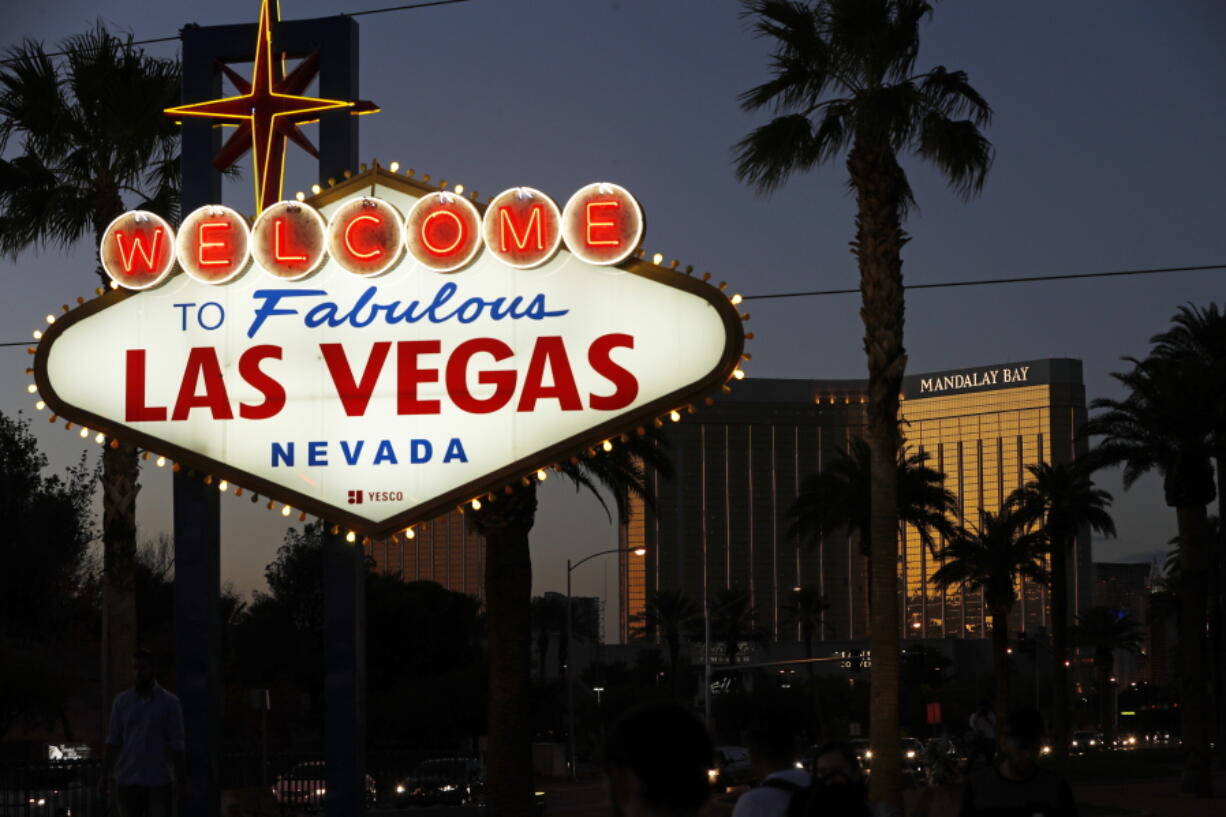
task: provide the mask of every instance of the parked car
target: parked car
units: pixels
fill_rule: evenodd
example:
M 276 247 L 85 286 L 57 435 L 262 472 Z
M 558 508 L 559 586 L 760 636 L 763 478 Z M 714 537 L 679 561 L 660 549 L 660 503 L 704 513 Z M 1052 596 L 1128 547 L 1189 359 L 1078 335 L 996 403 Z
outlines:
M 455 757 L 430 759 L 422 762 L 415 767 L 410 774 L 396 784 L 394 790 L 394 801 L 397 806 L 418 805 L 464 805 L 480 803 L 483 797 L 485 780 L 484 769 L 479 760 L 472 758 Z
M 94 788 L 88 785 L 82 770 L 68 764 L 56 765 L 38 765 L 7 769 L 0 781 L 0 817 L 65 817 L 69 814 L 86 814 L 90 798 L 94 796 Z
M 716 766 L 708 771 L 709 780 L 714 788 L 718 791 L 727 791 L 739 785 L 748 785 L 753 783 L 754 777 L 752 766 L 747 749 L 739 746 L 718 746 L 715 752 Z
M 312 812 L 322 810 L 325 804 L 326 790 L 326 773 L 324 761 L 309 761 L 295 765 L 288 773 L 278 776 L 272 788 L 272 793 L 275 801 L 283 813 L 302 811 Z M 366 802 L 368 807 L 376 804 L 376 781 L 367 773 L 366 778 Z
M 921 778 L 926 768 L 926 758 L 925 747 L 919 739 L 911 737 L 902 737 L 901 756 L 903 769 L 905 773 Z

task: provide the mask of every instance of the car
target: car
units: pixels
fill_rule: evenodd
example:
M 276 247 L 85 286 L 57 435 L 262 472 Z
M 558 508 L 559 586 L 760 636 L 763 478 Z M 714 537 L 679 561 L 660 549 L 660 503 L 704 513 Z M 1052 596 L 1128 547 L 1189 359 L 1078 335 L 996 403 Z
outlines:
M 474 758 L 460 757 L 447 757 L 426 760 L 418 764 L 408 776 L 398 782 L 394 788 L 394 801 L 397 806 L 462 805 L 479 804 L 483 799 L 485 778 L 484 769 L 480 761 Z
M 715 766 L 708 771 L 709 781 L 716 790 L 725 792 L 740 785 L 751 785 L 754 781 L 754 775 L 747 748 L 739 746 L 718 746 L 715 751 Z
M 1114 747 L 1118 750 L 1129 750 L 1137 748 L 1139 741 L 1138 736 L 1134 733 L 1129 732 L 1119 734 L 1115 739 Z
M 1105 748 L 1102 732 L 1090 730 L 1081 730 L 1072 732 L 1070 743 L 1070 754 L 1081 754 L 1100 751 Z
M 0 786 L 0 817 L 64 817 L 73 813 L 84 814 L 95 790 L 87 784 L 82 770 L 67 764 L 39 765 L 13 769 L 5 776 L 4 786 Z
M 905 773 L 915 776 L 922 776 L 926 767 L 926 754 L 924 744 L 918 739 L 911 737 L 903 737 L 901 743 L 901 753 L 902 765 Z
M 858 738 L 850 741 L 850 745 L 858 760 L 863 771 L 867 774 L 871 768 L 872 753 L 869 739 Z
M 320 811 L 324 807 L 326 795 L 326 769 L 323 761 L 309 761 L 296 764 L 287 774 L 278 776 L 272 788 L 273 798 L 283 813 L 297 812 L 301 811 L 310 812 Z M 376 804 L 376 782 L 368 773 L 365 777 L 366 785 L 366 802 L 369 807 Z

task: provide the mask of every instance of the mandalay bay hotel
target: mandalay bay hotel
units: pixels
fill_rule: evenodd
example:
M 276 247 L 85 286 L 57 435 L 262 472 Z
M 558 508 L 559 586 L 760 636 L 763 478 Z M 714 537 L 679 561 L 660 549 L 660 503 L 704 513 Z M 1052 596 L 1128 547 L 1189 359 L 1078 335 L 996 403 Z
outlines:
M 726 587 L 744 588 L 774 641 L 794 641 L 799 637 L 784 611 L 795 586 L 815 587 L 830 607 L 824 617 L 824 639 L 855 640 L 868 637 L 867 572 L 858 542 L 844 530 L 806 547 L 789 534 L 787 512 L 805 476 L 818 472 L 865 431 L 866 381 L 746 379 L 708 407 L 669 427 L 675 471 L 672 481 L 650 475 L 660 501 L 654 513 L 638 503 L 621 527 L 622 547 L 648 547 L 646 558 L 622 557 L 620 567 L 620 638 L 627 639 L 635 615 L 642 613 L 651 592 L 679 588 L 699 602 Z M 1059 463 L 1071 460 L 1084 444 L 1075 435 L 1086 414 L 1081 362 L 1073 359 L 1044 359 L 906 376 L 900 410 L 906 447 L 929 454 L 928 465 L 945 474 L 945 484 L 958 499 L 960 523 L 976 525 L 982 511 L 997 512 L 1006 496 L 1028 478 L 1027 466 L 1044 461 Z M 990 615 L 980 591 L 941 590 L 928 580 L 940 566 L 912 528 L 900 533 L 900 581 L 904 639 L 983 638 L 990 633 Z M 1048 588 L 1023 582 L 1008 629 L 1033 633 L 1048 622 Z M 1088 530 L 1076 542 L 1070 579 L 1070 614 L 1089 606 L 1093 579 Z

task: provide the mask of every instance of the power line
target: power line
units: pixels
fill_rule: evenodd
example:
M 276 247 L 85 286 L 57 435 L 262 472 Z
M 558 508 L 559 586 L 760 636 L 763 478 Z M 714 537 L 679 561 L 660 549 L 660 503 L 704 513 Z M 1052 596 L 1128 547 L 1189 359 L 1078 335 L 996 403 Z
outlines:
M 1117 277 L 1226 269 L 1226 264 L 1155 268 L 1084 273 L 1073 273 L 1039 276 L 1001 278 L 991 279 L 976 279 L 920 284 L 904 285 L 904 289 L 930 289 L 1040 282 Z M 855 294 L 860 292 L 859 288 L 820 290 L 754 295 L 743 295 L 741 300 L 751 300 Z M 0 342 L 0 347 L 32 346 L 32 341 L 15 341 L 13 342 Z
M 988 279 L 979 279 L 904 285 L 907 290 L 931 289 L 1068 280 L 1159 274 L 1181 272 L 1226 269 L 1226 264 L 1155 268 L 1084 273 L 1074 273 L 1039 276 L 1028 276 Z M 759 300 L 802 297 L 842 295 L 859 293 L 861 289 L 857 288 L 804 291 L 755 295 L 743 295 L 741 300 Z
M 354 17 L 422 8 L 466 2 L 470 0 L 428 0 L 428 1 L 389 7 L 380 8 L 348 13 L 340 15 Z M 166 42 L 180 40 L 180 35 L 174 35 L 126 42 L 124 46 L 133 46 Z M 72 51 L 46 52 L 45 57 L 62 57 L 71 55 Z M 16 58 L 0 59 L 0 65 L 8 65 L 20 63 L 22 61 Z

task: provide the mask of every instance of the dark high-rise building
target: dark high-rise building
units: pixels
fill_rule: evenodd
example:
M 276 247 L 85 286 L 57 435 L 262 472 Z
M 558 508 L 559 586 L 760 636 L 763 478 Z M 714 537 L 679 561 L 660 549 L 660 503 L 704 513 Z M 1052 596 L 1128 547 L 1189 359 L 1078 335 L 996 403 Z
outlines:
M 391 540 L 373 541 L 368 547 L 368 553 L 374 561 L 376 571 L 400 575 L 405 581 L 426 580 L 435 582 L 451 590 L 468 594 L 484 600 L 485 540 L 481 535 L 470 530 L 463 516 L 454 511 L 414 527 L 411 539 L 402 534 Z
M 788 623 L 786 609 L 794 587 L 815 586 L 829 605 L 823 636 L 832 639 L 856 639 L 868 636 L 866 567 L 859 543 L 846 533 L 826 536 L 812 548 L 802 546 L 789 528 L 786 514 L 805 476 L 819 471 L 866 429 L 866 381 L 748 379 L 736 384 L 732 392 L 669 428 L 675 471 L 672 481 L 650 475 L 659 503 L 654 513 L 636 503 L 621 532 L 622 547 L 648 547 L 646 558 L 621 558 L 621 638 L 627 638 L 630 618 L 643 611 L 649 593 L 678 587 L 700 602 L 724 587 L 743 587 L 775 640 L 796 640 L 796 626 Z M 1075 432 L 1086 416 L 1080 360 L 1048 359 L 912 375 L 905 378 L 901 411 L 907 447 L 928 453 L 928 464 L 946 475 L 946 486 L 959 498 L 959 522 L 974 526 L 984 511 L 997 512 L 1006 496 L 1027 480 L 1026 466 L 1043 461 L 1066 462 L 1083 447 Z M 901 608 L 905 638 L 986 637 L 990 618 L 981 591 L 940 590 L 927 581 L 940 565 L 910 528 L 900 539 Z M 1034 631 L 1048 622 L 1047 588 L 1023 583 L 1009 629 Z M 1074 613 L 1089 605 L 1092 578 L 1088 531 L 1079 536 L 1071 563 L 1070 608 Z

